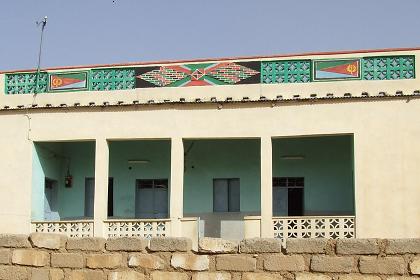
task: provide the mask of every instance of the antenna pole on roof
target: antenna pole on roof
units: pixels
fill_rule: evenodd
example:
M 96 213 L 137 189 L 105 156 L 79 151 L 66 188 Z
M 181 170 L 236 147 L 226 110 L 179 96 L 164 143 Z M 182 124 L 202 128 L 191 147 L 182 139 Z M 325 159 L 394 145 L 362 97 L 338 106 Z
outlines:
M 36 22 L 37 26 L 41 26 L 40 44 L 39 47 L 38 60 L 36 77 L 36 81 L 35 94 L 39 93 L 38 92 L 39 86 L 39 78 L 41 61 L 42 47 L 43 39 L 43 35 L 45 27 L 47 23 L 47 16 L 45 16 L 42 21 L 38 22 Z

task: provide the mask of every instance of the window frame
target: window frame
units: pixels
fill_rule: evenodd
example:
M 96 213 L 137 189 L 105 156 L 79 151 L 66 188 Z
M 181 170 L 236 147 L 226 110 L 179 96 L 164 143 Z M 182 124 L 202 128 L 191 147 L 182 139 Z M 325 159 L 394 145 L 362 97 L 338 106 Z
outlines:
M 287 207 L 287 216 L 291 216 L 289 212 L 290 212 L 289 203 L 289 191 L 292 189 L 301 189 L 302 191 L 302 199 L 301 203 L 302 207 L 301 211 L 301 215 L 296 215 L 298 216 L 304 216 L 305 214 L 305 177 L 303 176 L 296 177 L 296 176 L 292 177 L 288 177 L 284 176 L 285 177 L 273 177 L 272 180 L 272 188 L 278 188 L 287 189 L 287 202 L 288 200 Z M 279 214 L 274 212 L 274 199 L 272 199 L 273 216 L 274 215 L 276 215 Z

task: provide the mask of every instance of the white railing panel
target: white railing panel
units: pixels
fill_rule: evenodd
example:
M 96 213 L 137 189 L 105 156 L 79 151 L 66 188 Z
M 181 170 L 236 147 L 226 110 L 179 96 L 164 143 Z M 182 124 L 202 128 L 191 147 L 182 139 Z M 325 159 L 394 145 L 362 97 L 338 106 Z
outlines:
M 63 234 L 73 238 L 88 237 L 92 237 L 94 233 L 93 220 L 79 220 L 77 221 L 46 221 L 32 222 L 33 226 L 35 232 L 48 233 L 54 233 Z
M 286 239 L 291 238 L 329 238 L 334 239 L 355 238 L 355 216 L 301 216 L 299 217 L 273 217 L 274 237 L 282 239 L 284 243 Z
M 155 219 L 149 220 L 109 220 L 105 221 L 106 237 L 110 238 L 115 237 L 141 237 L 145 238 L 170 236 L 170 219 Z

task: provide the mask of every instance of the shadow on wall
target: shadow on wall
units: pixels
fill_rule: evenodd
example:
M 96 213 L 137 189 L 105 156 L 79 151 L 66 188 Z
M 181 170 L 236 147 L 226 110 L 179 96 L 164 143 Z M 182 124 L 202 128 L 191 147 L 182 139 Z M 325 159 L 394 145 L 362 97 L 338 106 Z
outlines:
M 34 144 L 33 165 L 32 220 L 40 221 L 47 220 L 65 220 L 88 219 L 93 217 L 94 184 L 90 183 L 89 178 L 94 178 L 95 143 L 91 141 L 87 142 L 38 142 Z

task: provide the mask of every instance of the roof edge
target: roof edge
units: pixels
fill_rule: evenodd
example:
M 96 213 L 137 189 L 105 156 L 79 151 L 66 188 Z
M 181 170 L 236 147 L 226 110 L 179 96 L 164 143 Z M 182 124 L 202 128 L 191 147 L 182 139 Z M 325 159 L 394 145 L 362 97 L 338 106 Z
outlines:
M 209 58 L 188 59 L 174 60 L 151 61 L 139 62 L 120 63 L 110 64 L 101 64 L 81 65 L 58 67 L 52 67 L 42 68 L 41 70 L 53 71 L 54 70 L 66 70 L 84 68 L 99 68 L 126 66 L 145 66 L 153 64 L 164 64 L 162 65 L 177 63 L 193 63 L 209 61 L 243 60 L 246 59 L 258 59 L 277 58 L 298 57 L 302 56 L 325 55 L 354 54 L 352 53 L 371 53 L 384 52 L 407 51 L 415 51 L 420 50 L 420 47 L 414 47 L 412 48 L 393 48 L 373 49 L 351 50 L 332 51 L 326 52 L 316 52 L 294 53 L 283 54 L 279 55 L 245 56 L 231 57 Z M 35 69 L 20 69 L 16 70 L 0 71 L 0 74 L 12 73 L 25 72 L 33 72 L 38 71 Z

